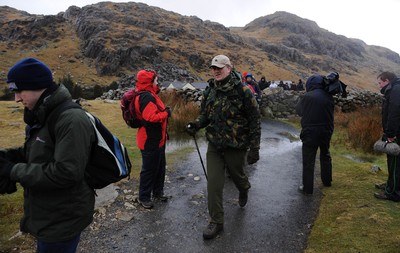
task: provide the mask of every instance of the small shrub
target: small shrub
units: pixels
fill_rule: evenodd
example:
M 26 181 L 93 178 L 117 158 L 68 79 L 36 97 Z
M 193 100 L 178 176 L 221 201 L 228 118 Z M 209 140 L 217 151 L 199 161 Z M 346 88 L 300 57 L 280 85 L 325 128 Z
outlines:
M 61 78 L 59 78 L 58 85 L 62 84 L 68 89 L 71 94 L 73 93 L 73 91 L 74 83 L 72 78 L 70 74 L 66 74 L 68 75 L 65 75 Z
M 346 140 L 350 143 L 352 147 L 357 148 L 369 153 L 373 152 L 373 144 L 381 137 L 382 133 L 381 116 L 380 109 L 377 105 L 376 107 L 357 109 L 356 111 L 349 113 L 337 113 L 335 116 L 335 126 L 340 127 L 346 129 L 347 135 Z
M 118 86 L 119 86 L 117 82 L 115 81 L 114 81 L 108 86 L 107 90 L 115 90 L 119 88 Z
M 93 89 L 93 94 L 95 99 L 96 98 L 101 97 L 103 94 L 103 89 L 100 85 L 96 84 Z
M 79 98 L 83 97 L 83 89 L 78 85 L 73 85 L 73 89 L 71 93 L 71 94 L 73 98 Z

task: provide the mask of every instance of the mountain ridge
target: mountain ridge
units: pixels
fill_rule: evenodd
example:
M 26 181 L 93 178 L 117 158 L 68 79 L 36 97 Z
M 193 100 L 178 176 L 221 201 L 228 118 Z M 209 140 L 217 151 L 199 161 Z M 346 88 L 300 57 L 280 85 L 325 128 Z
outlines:
M 269 80 L 292 80 L 305 79 L 310 75 L 317 72 L 323 74 L 332 71 L 338 71 L 341 75 L 341 79 L 351 87 L 376 91 L 375 81 L 377 75 L 382 71 L 399 72 L 400 55 L 384 47 L 370 46 L 361 40 L 338 35 L 319 27 L 316 22 L 282 11 L 255 19 L 243 27 L 226 27 L 221 24 L 208 20 L 204 21 L 195 16 L 184 16 L 177 13 L 135 2 L 123 3 L 101 2 L 80 8 L 72 6 L 56 15 L 35 15 L 4 6 L 0 6 L 0 58 L 3 62 L 0 66 L 0 77 L 4 79 L 9 67 L 19 59 L 30 56 L 39 58 L 50 65 L 56 79 L 69 73 L 79 85 L 107 85 L 124 77 L 135 74 L 140 68 L 154 68 L 160 73 L 160 80 L 167 81 L 180 80 L 195 81 L 200 80 L 204 81 L 211 77 L 208 68 L 209 63 L 215 54 L 227 54 L 238 71 L 251 71 L 258 78 L 264 75 Z

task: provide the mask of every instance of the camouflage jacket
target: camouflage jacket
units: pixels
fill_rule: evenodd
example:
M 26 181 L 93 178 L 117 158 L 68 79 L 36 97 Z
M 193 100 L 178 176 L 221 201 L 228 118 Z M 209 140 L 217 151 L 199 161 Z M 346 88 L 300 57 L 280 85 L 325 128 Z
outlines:
M 209 85 L 204 92 L 200 115 L 196 120 L 196 122 L 199 128 L 206 127 L 206 136 L 207 140 L 218 148 L 225 148 L 229 147 L 233 148 L 242 149 L 252 148 L 259 149 L 260 145 L 260 112 L 258 104 L 251 90 L 246 86 L 242 84 L 240 78 L 233 72 L 226 78 L 219 82 L 214 79 L 209 79 Z

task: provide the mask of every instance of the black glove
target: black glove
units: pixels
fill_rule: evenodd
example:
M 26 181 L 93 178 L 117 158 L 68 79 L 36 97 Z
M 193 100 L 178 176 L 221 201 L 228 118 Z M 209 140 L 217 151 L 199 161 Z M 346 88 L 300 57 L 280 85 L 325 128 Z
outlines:
M 256 163 L 259 159 L 259 149 L 250 149 L 247 156 L 247 163 L 250 165 Z
M 10 176 L 11 170 L 14 165 L 15 164 L 1 157 L 0 158 L 0 177 L 5 177 L 9 178 Z
M 17 190 L 16 186 L 16 182 L 12 181 L 7 177 L 0 177 L 0 194 L 10 194 L 16 192 Z
M 186 131 L 189 135 L 194 136 L 195 136 L 195 135 L 198 130 L 198 125 L 196 123 L 192 122 L 191 122 L 187 124 L 186 127 Z
M 165 110 L 168 114 L 168 118 L 171 117 L 172 113 L 172 111 L 170 107 L 166 107 Z

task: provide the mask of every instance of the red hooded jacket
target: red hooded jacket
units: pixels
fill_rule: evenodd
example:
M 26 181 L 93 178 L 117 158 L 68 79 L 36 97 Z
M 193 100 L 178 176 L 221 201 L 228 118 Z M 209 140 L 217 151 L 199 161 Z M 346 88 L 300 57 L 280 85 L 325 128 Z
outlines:
M 140 94 L 135 101 L 135 110 L 138 118 L 144 121 L 143 126 L 138 129 L 136 140 L 137 145 L 140 150 L 150 150 L 162 147 L 166 144 L 167 136 L 167 124 L 168 114 L 165 110 L 165 106 L 156 93 L 160 90 L 157 86 L 153 85 L 154 78 L 156 77 L 156 73 L 151 71 L 140 70 L 137 75 L 136 91 L 147 91 Z

